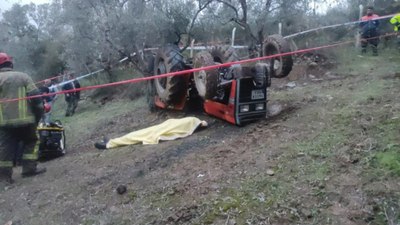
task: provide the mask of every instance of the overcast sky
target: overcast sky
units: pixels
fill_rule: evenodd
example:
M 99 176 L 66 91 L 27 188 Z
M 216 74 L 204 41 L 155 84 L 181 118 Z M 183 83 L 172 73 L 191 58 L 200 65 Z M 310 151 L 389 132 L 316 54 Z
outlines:
M 3 13 L 4 11 L 9 9 L 14 3 L 25 4 L 30 4 L 31 2 L 35 4 L 51 3 L 51 0 L 0 0 L 0 13 Z

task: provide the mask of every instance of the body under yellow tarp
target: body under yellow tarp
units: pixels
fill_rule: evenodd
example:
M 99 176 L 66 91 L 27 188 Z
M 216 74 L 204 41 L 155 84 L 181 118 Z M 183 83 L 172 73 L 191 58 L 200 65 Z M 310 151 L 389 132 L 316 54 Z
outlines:
M 206 126 L 206 122 L 194 117 L 187 117 L 180 119 L 170 119 L 158 125 L 153 126 L 143 129 L 135 131 L 118 138 L 111 139 L 107 142 L 106 147 L 107 149 L 112 148 L 141 143 L 146 144 L 157 144 L 161 141 L 166 140 L 174 140 L 180 138 L 186 137 L 190 135 L 200 126 Z

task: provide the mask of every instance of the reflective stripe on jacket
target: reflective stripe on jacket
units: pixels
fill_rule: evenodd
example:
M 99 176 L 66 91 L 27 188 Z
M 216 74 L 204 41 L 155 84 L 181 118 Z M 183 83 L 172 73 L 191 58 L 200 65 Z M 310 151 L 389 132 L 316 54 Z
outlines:
M 390 19 L 390 22 L 393 26 L 394 24 L 394 31 L 399 31 L 400 27 L 400 14 L 398 14 L 396 15 Z
M 27 96 L 28 92 L 37 89 L 31 78 L 27 74 L 20 72 L 16 72 L 9 68 L 2 68 L 0 71 L 0 100 L 9 99 L 23 98 Z M 0 127 L 9 126 L 18 126 L 35 123 L 35 116 L 32 111 L 31 105 L 29 104 L 28 100 L 18 100 L 20 101 L 6 102 L 0 103 Z

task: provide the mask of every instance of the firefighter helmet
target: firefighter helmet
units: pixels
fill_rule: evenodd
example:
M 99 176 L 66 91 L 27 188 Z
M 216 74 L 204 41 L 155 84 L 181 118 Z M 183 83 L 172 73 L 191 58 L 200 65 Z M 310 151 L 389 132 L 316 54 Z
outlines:
M 0 53 L 0 65 L 1 65 L 8 62 L 11 63 L 12 63 L 12 57 L 11 57 L 5 53 L 1 52 Z

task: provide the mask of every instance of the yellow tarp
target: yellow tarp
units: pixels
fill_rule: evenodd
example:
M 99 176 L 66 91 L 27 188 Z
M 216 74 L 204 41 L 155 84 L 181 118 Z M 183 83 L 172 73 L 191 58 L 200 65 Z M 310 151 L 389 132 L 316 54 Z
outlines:
M 206 122 L 194 117 L 188 117 L 180 119 L 170 119 L 158 125 L 135 131 L 118 138 L 110 139 L 106 146 L 107 149 L 112 148 L 135 144 L 141 143 L 146 144 L 158 144 L 162 140 L 174 140 L 180 138 L 186 137 L 192 134 L 200 125 L 205 126 Z

